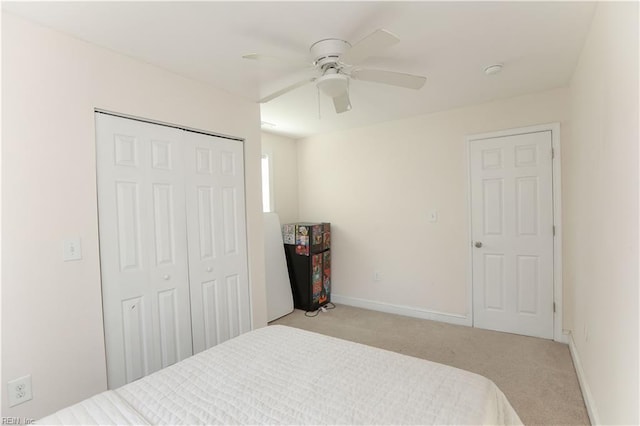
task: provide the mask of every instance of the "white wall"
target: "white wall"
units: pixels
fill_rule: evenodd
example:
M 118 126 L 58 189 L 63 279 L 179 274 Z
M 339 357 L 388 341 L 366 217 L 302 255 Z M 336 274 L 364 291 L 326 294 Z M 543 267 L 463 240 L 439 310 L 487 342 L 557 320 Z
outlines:
M 571 284 L 575 293 L 572 301 L 574 313 L 572 333 L 587 385 L 593 398 L 592 414 L 601 424 L 639 424 L 639 381 L 638 250 L 638 146 L 639 142 L 638 121 L 639 116 L 638 99 L 638 2 L 613 3 L 598 3 L 589 34 L 570 86 L 572 138 L 563 148 L 564 167 L 563 190 L 564 197 L 565 251 L 564 266 L 566 282 Z
M 12 379 L 31 373 L 33 381 L 33 400 L 10 409 L 3 394 L 2 415 L 37 418 L 106 389 L 105 355 L 103 339 L 97 220 L 94 119 L 94 107 L 246 138 L 245 149 L 250 278 L 254 326 L 266 326 L 266 307 L 264 285 L 264 260 L 260 176 L 260 121 L 258 105 L 221 91 L 22 20 L 5 12 L 2 17 L 2 158 L 3 162 L 2 215 L 3 222 L 2 307 L 2 388 Z M 83 260 L 75 262 L 62 262 L 61 241 L 74 235 L 82 238 Z
M 278 215 L 282 224 L 294 222 L 298 221 L 298 174 L 296 141 L 290 138 L 266 132 L 262 132 L 262 152 L 271 156 L 271 160 L 274 197 L 274 210 Z
M 568 93 L 564 88 L 470 107 L 413 117 L 362 128 L 332 133 L 298 141 L 299 193 L 300 217 L 306 220 L 328 221 L 332 223 L 333 292 L 337 295 L 411 307 L 419 310 L 461 316 L 468 316 L 469 236 L 467 209 L 467 164 L 465 135 L 552 122 L 561 122 L 562 143 L 567 139 Z M 438 223 L 428 223 L 427 214 L 432 208 L 438 210 Z M 379 270 L 383 278 L 378 282 L 373 282 L 373 270 Z

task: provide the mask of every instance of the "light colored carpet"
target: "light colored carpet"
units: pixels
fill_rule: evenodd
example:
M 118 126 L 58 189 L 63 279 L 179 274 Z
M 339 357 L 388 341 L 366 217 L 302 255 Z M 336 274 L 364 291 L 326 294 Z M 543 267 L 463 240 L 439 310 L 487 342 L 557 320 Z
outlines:
M 389 314 L 341 305 L 313 318 L 305 317 L 304 312 L 298 310 L 271 323 L 296 327 L 445 364 L 480 374 L 492 380 L 504 393 L 525 424 L 590 424 L 569 350 L 567 345 L 548 340 L 443 323 Z

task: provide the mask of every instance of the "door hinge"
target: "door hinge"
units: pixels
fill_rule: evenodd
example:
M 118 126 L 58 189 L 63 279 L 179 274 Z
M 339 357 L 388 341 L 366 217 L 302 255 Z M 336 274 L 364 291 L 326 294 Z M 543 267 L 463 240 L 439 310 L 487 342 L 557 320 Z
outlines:
M 556 304 L 557 303 L 553 302 L 553 313 L 556 313 Z
M 556 228 L 554 224 L 552 227 L 552 233 L 555 238 L 556 232 Z
M 554 148 L 551 148 L 551 156 L 553 160 L 555 157 L 555 152 Z

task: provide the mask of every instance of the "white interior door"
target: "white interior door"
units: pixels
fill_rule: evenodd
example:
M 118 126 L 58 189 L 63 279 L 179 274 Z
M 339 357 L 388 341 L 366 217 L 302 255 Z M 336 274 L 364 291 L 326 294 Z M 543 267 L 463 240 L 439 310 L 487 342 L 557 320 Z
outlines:
M 470 170 L 471 186 L 473 315 L 474 326 L 489 329 L 545 338 L 553 338 L 553 230 L 552 147 L 551 130 L 470 141 Z
M 190 356 L 192 351 L 185 208 L 184 173 L 181 144 L 182 130 L 96 113 L 97 148 L 97 171 L 99 215 L 100 248 L 108 380 L 108 388 L 115 388 Z
M 241 142 L 202 134 L 187 132 L 185 139 L 186 184 L 188 236 L 193 326 L 193 346 L 196 353 L 250 330 L 249 291 L 248 281 L 244 189 L 243 146 Z

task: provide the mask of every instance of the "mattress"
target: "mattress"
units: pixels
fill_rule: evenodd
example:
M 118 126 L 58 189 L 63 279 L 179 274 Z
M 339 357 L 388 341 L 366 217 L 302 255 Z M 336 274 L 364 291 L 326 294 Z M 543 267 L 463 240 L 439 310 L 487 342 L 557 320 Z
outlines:
M 479 375 L 444 365 L 302 330 L 279 325 L 262 328 L 242 335 L 115 390 L 102 393 L 40 420 L 40 424 L 493 424 L 522 424 L 504 395 L 493 382 Z

